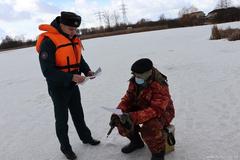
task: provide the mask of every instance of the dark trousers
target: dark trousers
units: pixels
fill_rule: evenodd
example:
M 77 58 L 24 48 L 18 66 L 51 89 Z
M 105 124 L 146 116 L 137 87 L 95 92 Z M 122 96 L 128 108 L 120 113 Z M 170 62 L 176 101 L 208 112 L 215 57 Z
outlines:
M 49 95 L 51 96 L 54 106 L 55 121 L 56 133 L 59 141 L 61 145 L 61 147 L 63 147 L 67 150 L 71 150 L 71 147 L 68 136 L 68 123 L 67 125 L 68 119 L 68 109 L 69 109 L 73 122 L 79 137 L 82 141 L 87 141 L 91 139 L 91 133 L 89 129 L 86 125 L 84 118 L 84 115 L 81 102 L 80 93 L 78 86 L 71 86 L 73 87 L 65 88 L 50 88 L 49 86 Z
M 161 122 L 156 118 L 143 122 L 142 127 L 141 127 L 137 125 L 136 124 L 133 131 L 130 131 L 124 127 L 120 122 L 117 127 L 118 129 L 119 134 L 125 137 L 127 137 L 131 140 L 135 140 L 135 141 L 139 142 L 138 133 L 139 131 L 141 134 L 142 138 L 147 145 L 151 152 L 151 153 L 156 154 L 154 153 L 159 153 L 165 150 L 165 142 L 163 128 L 164 124 Z

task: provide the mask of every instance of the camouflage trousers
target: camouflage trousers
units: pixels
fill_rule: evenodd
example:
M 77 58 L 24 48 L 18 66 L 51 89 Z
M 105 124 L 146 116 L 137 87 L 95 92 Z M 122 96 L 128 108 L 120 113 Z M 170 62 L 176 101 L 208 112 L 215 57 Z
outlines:
M 129 130 L 125 128 L 124 127 L 123 125 L 119 124 L 117 126 L 119 134 L 125 137 L 129 137 L 130 134 L 134 132 L 140 132 L 143 140 L 146 144 L 151 152 L 152 153 L 160 153 L 160 152 L 165 150 L 165 146 L 164 131 L 164 124 L 157 119 L 152 119 L 148 121 L 143 123 L 141 126 L 138 125 L 133 128 L 133 130 Z

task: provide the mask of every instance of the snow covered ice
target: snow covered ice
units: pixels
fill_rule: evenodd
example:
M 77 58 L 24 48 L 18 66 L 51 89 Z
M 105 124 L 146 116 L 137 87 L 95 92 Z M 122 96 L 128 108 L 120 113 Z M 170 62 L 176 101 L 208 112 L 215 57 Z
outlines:
M 82 144 L 78 137 L 70 118 L 69 121 L 69 135 L 72 146 L 79 160 L 150 160 L 150 153 L 146 147 L 142 149 L 127 155 L 121 153 L 121 147 L 128 143 L 128 140 L 118 135 L 117 130 L 113 130 L 112 134 L 106 139 L 110 113 L 101 107 L 115 108 L 126 90 L 130 76 L 130 68 L 132 63 L 139 58 L 146 57 L 152 59 L 155 67 L 168 76 L 170 91 L 176 108 L 176 117 L 173 122 L 176 128 L 176 150 L 166 156 L 166 160 L 240 160 L 240 154 L 240 110 L 239 106 L 240 96 L 240 41 L 231 42 L 226 40 L 209 40 L 212 25 L 155 31 L 84 40 L 84 57 L 94 71 L 100 66 L 103 71 L 100 77 L 89 81 L 83 85 L 79 85 L 81 93 L 86 122 L 91 130 L 94 137 L 101 139 L 101 144 L 95 147 Z M 47 86 L 41 72 L 36 51 L 34 47 L 30 48 L 0 52 L 0 126 L 1 130 L 0 137 L 0 160 L 65 160 L 64 156 L 59 150 L 59 144 L 55 135 L 53 105 L 47 92 Z M 221 28 L 234 27 L 240 27 L 240 22 L 217 25 Z

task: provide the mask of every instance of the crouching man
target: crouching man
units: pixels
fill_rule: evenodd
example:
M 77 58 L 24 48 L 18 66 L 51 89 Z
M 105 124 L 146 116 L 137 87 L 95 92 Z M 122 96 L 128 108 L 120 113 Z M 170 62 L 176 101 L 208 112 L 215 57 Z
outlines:
M 123 147 L 121 151 L 124 153 L 130 153 L 136 150 L 144 147 L 144 142 L 148 147 L 152 154 L 151 160 L 164 160 L 165 150 L 164 128 L 170 125 L 170 123 L 174 117 L 175 113 L 174 107 L 171 98 L 167 82 L 167 77 L 154 68 L 151 60 L 146 58 L 137 60 L 131 67 L 131 70 L 133 75 L 130 80 L 129 86 L 127 91 L 123 98 L 118 106 L 118 108 L 122 110 L 123 114 L 121 115 L 112 114 L 111 119 L 110 126 L 116 126 L 120 135 L 126 137 L 130 140 L 129 144 Z M 139 133 L 139 132 L 141 133 L 141 138 Z

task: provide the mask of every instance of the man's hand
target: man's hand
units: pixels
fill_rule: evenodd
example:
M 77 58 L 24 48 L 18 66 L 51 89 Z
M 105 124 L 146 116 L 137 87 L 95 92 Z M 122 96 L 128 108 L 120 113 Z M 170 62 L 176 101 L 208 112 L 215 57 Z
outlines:
M 131 119 L 129 114 L 128 113 L 124 113 L 120 115 L 114 114 L 112 114 L 109 125 L 112 127 L 116 126 L 120 123 L 127 129 L 132 129 L 133 125 L 133 123 Z
M 134 129 L 134 125 L 131 119 L 129 114 L 128 113 L 124 113 L 120 115 L 116 114 L 112 114 L 111 117 L 110 122 L 109 124 L 111 128 L 109 130 L 107 134 L 107 138 L 109 136 L 114 128 L 115 127 L 117 127 L 120 134 L 122 135 L 126 135 L 126 136 L 132 133 Z
M 131 130 L 133 127 L 134 126 L 130 116 L 128 113 L 124 113 L 120 115 L 119 114 L 120 121 L 123 126 L 127 129 Z
M 111 134 L 112 130 L 120 123 L 120 119 L 118 115 L 116 114 L 112 114 L 110 120 L 109 124 L 111 128 L 109 130 L 107 134 L 107 137 Z
M 77 83 L 78 84 L 82 83 L 83 81 L 84 83 L 85 77 L 77 74 L 73 74 L 73 76 L 72 81 Z
M 94 79 L 95 77 L 95 73 L 93 71 L 89 71 L 87 75 L 89 77 L 91 78 L 89 79 Z
M 111 128 L 112 127 L 118 126 L 117 125 L 117 123 L 120 123 L 120 119 L 118 115 L 116 114 L 112 114 L 110 120 L 109 124 Z

